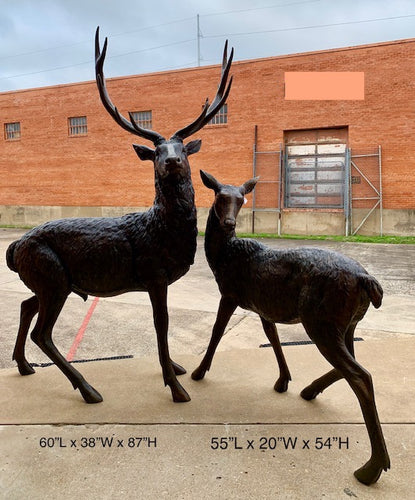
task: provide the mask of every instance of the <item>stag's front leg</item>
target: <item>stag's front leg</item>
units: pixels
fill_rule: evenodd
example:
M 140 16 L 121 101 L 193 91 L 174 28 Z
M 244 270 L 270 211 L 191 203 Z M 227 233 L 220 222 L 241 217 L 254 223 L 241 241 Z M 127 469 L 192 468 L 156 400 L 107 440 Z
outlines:
M 186 391 L 177 380 L 176 373 L 184 369 L 175 363 L 170 359 L 168 344 L 168 327 L 169 321 L 167 305 L 167 281 L 153 283 L 149 288 L 149 294 L 153 309 L 153 316 L 157 337 L 159 358 L 162 369 L 164 383 L 170 387 L 172 394 L 173 401 L 178 402 L 185 402 L 190 401 L 190 397 Z
M 186 373 L 186 369 L 177 363 L 172 360 L 170 360 L 172 364 L 174 371 L 176 375 L 182 375 Z

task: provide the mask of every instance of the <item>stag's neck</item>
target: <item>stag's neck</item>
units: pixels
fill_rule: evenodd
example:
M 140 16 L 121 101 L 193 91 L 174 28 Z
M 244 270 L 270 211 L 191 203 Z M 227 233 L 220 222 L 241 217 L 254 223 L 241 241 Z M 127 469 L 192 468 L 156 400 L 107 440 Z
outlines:
M 185 221 L 196 224 L 196 211 L 194 199 L 194 189 L 190 178 L 185 177 L 178 180 L 172 181 L 156 179 L 155 186 L 156 192 L 154 204 L 154 208 L 167 223 L 174 225 L 179 225 Z
M 207 222 L 205 236 L 205 249 L 206 257 L 211 268 L 213 270 L 217 269 L 224 257 L 226 257 L 226 247 L 233 241 L 237 239 L 235 231 L 228 232 L 224 231 L 220 225 L 220 222 L 214 211 L 213 206 L 210 210 Z

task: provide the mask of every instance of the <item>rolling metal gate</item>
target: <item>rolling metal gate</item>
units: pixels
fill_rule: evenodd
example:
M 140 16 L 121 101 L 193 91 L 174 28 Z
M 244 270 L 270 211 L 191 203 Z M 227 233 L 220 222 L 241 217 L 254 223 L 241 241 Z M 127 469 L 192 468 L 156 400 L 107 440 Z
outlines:
M 317 143 L 301 145 L 287 145 L 285 151 L 285 208 L 321 208 L 344 209 L 347 196 L 345 185 L 347 158 L 347 149 L 344 143 Z
M 382 236 L 382 188 L 381 165 L 381 147 L 358 151 L 349 149 L 344 142 L 321 142 L 304 144 L 289 144 L 274 151 L 258 152 L 254 144 L 253 172 L 255 176 L 261 176 L 253 196 L 253 223 L 252 232 L 255 232 L 255 212 L 274 212 L 277 219 L 277 232 L 281 233 L 282 208 L 336 209 L 344 211 L 345 223 L 345 235 L 356 234 L 378 209 L 379 232 Z

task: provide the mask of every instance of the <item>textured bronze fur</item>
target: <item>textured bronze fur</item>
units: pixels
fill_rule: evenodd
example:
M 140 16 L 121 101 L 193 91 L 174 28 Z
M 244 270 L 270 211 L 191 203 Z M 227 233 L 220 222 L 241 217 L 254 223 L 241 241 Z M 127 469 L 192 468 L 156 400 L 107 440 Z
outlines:
M 103 67 L 107 46 L 107 39 L 101 52 L 99 42 L 99 30 L 97 29 L 95 43 L 96 76 L 98 88 L 103 105 L 118 124 L 131 133 L 152 141 L 156 149 L 145 146 L 133 145 L 140 160 L 153 160 L 155 177 L 155 198 L 153 206 L 146 213 L 135 213 L 116 218 L 88 218 L 66 219 L 49 222 L 30 231 L 19 240 L 12 243 L 7 250 L 7 264 L 35 295 L 22 302 L 20 324 L 13 356 L 22 375 L 34 374 L 34 370 L 25 357 L 25 343 L 32 319 L 38 313 L 37 321 L 31 333 L 32 339 L 70 380 L 74 388 L 78 388 L 87 403 L 102 402 L 102 397 L 60 353 L 52 341 L 53 327 L 69 294 L 74 292 L 86 300 L 88 295 L 107 297 L 130 291 L 148 291 L 151 300 L 160 361 L 165 385 L 170 387 L 173 400 L 177 402 L 189 401 L 190 397 L 178 381 L 176 375 L 185 373 L 185 369 L 170 359 L 167 339 L 168 331 L 167 287 L 186 273 L 193 262 L 196 249 L 197 224 L 194 193 L 188 156 L 199 151 L 201 144 L 200 140 L 183 143 L 184 139 L 202 128 L 219 110 L 229 94 L 231 81 L 227 84 L 233 53 L 227 58 L 227 43 L 225 46 L 220 84 L 212 105 L 207 101 L 197 119 L 177 132 L 168 140 L 156 132 L 139 127 L 130 116 L 130 121 L 123 117 L 112 103 L 106 90 Z
M 291 377 L 280 344 L 275 323 L 302 323 L 308 335 L 334 369 L 314 381 L 300 393 L 305 400 L 312 400 L 331 384 L 344 377 L 358 398 L 371 442 L 372 454 L 368 462 L 355 472 L 357 479 L 366 485 L 377 481 L 382 472 L 391 466 L 376 408 L 371 375 L 355 360 L 353 343 L 355 326 L 364 316 L 371 302 L 376 308 L 380 307 L 383 294 L 380 284 L 356 261 L 338 253 L 316 248 L 284 249 L 272 249 L 254 240 L 237 238 L 235 232 L 236 219 L 246 194 L 254 189 L 257 179 L 252 179 L 239 187 L 222 184 L 209 174 L 201 171 L 202 180 L 207 187 L 214 190 L 215 198 L 206 226 L 205 249 L 208 262 L 214 274 L 220 290 L 221 298 L 216 320 L 207 352 L 199 366 L 192 374 L 192 379 L 201 380 L 209 369 L 216 349 L 232 314 L 238 306 L 259 314 L 265 332 L 274 350 L 280 370 L 280 375 L 274 387 L 277 392 L 286 392 Z

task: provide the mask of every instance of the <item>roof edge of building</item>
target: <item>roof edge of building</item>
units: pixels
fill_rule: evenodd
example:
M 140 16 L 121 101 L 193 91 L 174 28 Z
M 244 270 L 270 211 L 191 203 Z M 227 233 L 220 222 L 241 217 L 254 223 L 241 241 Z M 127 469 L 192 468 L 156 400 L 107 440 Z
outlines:
M 362 50 L 393 45 L 397 45 L 415 43 L 415 38 L 402 39 L 358 45 L 348 46 L 326 49 L 288 54 L 284 54 L 259 58 L 247 59 L 233 62 L 234 66 L 254 63 L 258 63 L 270 61 L 308 56 L 315 56 L 321 54 L 331 54 L 336 52 L 340 52 L 356 50 Z M 185 72 L 207 70 L 220 66 L 218 63 L 213 65 L 197 66 L 193 67 L 143 73 L 129 75 L 110 77 L 106 78 L 107 81 L 121 80 L 151 77 L 157 75 L 162 75 Z M 47 86 L 34 87 L 23 89 L 3 91 L 0 95 L 46 90 L 68 87 L 86 85 L 95 85 L 95 80 L 88 80 L 84 81 L 65 83 Z

